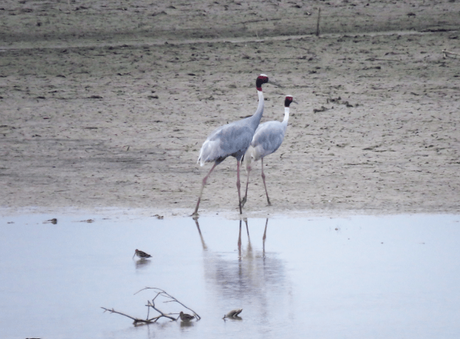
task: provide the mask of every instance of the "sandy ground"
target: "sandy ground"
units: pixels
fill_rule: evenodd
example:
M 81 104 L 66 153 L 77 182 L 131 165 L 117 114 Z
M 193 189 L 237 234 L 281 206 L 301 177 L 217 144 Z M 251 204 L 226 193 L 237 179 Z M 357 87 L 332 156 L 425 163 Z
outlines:
M 193 211 L 203 177 L 212 166 L 199 167 L 196 163 L 200 147 L 207 135 L 217 127 L 254 113 L 257 103 L 255 80 L 261 72 L 283 84 L 282 88 L 264 85 L 265 109 L 263 120 L 282 120 L 284 95 L 292 94 L 299 104 L 293 105 L 286 138 L 279 150 L 264 160 L 268 188 L 273 206 L 267 207 L 260 171 L 260 163 L 255 166 L 245 211 L 249 215 L 256 215 L 310 211 L 363 211 L 367 213 L 460 213 L 460 207 L 460 113 L 460 58 L 444 57 L 443 49 L 460 53 L 458 25 L 460 1 L 295 1 L 84 1 L 5 1 L 0 6 L 0 205 L 6 211 L 35 207 L 40 211 L 101 208 L 144 209 L 149 213 L 187 215 Z M 236 160 L 229 158 L 216 168 L 205 189 L 200 210 L 202 214 L 237 213 Z M 315 36 L 318 9 L 321 9 L 320 36 Z

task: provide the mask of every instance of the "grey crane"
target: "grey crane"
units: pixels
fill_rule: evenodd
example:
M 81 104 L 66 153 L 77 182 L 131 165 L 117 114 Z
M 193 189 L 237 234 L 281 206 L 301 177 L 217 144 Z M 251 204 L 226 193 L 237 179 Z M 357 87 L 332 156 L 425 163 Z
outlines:
M 198 211 L 204 187 L 210 175 L 216 166 L 222 162 L 229 156 L 235 157 L 237 161 L 237 181 L 238 197 L 240 214 L 242 214 L 241 196 L 240 189 L 240 163 L 250 144 L 263 114 L 264 106 L 264 98 L 262 89 L 262 85 L 269 82 L 268 76 L 264 74 L 260 74 L 256 80 L 256 87 L 258 94 L 258 106 L 256 112 L 250 117 L 219 127 L 210 134 L 202 145 L 198 159 L 201 166 L 208 162 L 214 162 L 214 164 L 206 176 L 204 177 L 196 207 L 192 215 L 198 215 Z
M 292 95 L 286 95 L 285 100 L 285 110 L 283 122 L 275 121 L 271 121 L 260 124 L 257 129 L 253 137 L 251 144 L 246 153 L 244 160 L 248 174 L 245 195 L 241 204 L 243 205 L 247 202 L 247 197 L 249 181 L 249 177 L 251 169 L 251 161 L 261 160 L 261 174 L 265 189 L 268 205 L 271 205 L 266 185 L 263 167 L 263 158 L 268 155 L 274 153 L 280 146 L 283 142 L 289 118 L 290 105 L 294 100 Z

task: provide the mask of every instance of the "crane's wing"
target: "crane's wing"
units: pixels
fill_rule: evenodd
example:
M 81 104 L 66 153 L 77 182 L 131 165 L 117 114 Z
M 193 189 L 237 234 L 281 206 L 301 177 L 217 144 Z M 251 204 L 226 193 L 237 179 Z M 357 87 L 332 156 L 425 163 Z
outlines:
M 281 122 L 275 121 L 271 121 L 259 125 L 259 126 L 254 135 L 251 145 L 254 149 L 252 153 L 254 160 L 258 160 L 274 152 L 279 148 L 282 143 L 284 139 L 286 128 Z
M 222 162 L 227 156 L 235 156 L 239 160 L 243 156 L 250 144 L 254 134 L 254 130 L 249 125 L 245 123 L 245 120 L 242 120 L 220 127 L 210 134 L 202 146 L 198 160 L 202 167 L 205 162 L 215 162 L 213 161 Z

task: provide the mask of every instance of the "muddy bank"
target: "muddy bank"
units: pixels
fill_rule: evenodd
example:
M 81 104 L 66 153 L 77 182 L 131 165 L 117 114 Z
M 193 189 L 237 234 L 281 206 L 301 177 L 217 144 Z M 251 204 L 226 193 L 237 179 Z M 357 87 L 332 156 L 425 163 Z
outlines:
M 193 211 L 202 178 L 211 166 L 200 168 L 196 163 L 201 144 L 214 128 L 253 113 L 257 105 L 254 84 L 256 75 L 263 72 L 283 84 L 283 88 L 265 86 L 265 111 L 263 120 L 282 120 L 284 95 L 291 93 L 300 104 L 291 107 L 291 118 L 284 143 L 276 153 L 265 158 L 267 182 L 273 206 L 267 207 L 258 163 L 252 173 L 249 200 L 245 207 L 247 213 L 316 210 L 387 212 L 459 212 L 460 201 L 459 156 L 459 59 L 443 57 L 442 49 L 458 51 L 458 32 L 452 30 L 460 6 L 458 2 L 440 1 L 434 6 L 413 1 L 401 3 L 347 1 L 315 2 L 262 2 L 252 5 L 235 2 L 229 5 L 202 2 L 198 5 L 134 2 L 121 11 L 113 2 L 97 2 L 97 6 L 84 2 L 62 2 L 57 7 L 31 1 L 15 6 L 12 1 L 3 6 L 0 81 L 0 181 L 2 188 L 0 206 L 12 209 L 31 206 L 47 209 L 111 207 L 152 209 L 152 213 L 171 210 Z M 237 211 L 236 162 L 230 157 L 215 170 L 204 192 L 202 212 Z M 322 34 L 316 38 L 316 10 L 322 8 Z

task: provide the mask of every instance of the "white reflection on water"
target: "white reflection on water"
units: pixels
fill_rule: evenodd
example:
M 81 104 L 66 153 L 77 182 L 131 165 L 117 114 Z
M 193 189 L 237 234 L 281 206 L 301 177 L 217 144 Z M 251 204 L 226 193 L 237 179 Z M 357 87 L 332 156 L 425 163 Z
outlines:
M 40 337 L 45 338 L 182 338 L 251 337 L 276 338 L 283 337 L 328 338 L 346 337 L 359 338 L 458 338 L 460 334 L 460 222 L 460 215 L 355 216 L 346 218 L 295 218 L 251 219 L 246 222 L 216 218 L 200 218 L 198 224 L 191 218 L 158 219 L 141 217 L 127 217 L 26 215 L 0 218 L 0 338 Z M 179 322 L 162 321 L 151 326 L 133 327 L 129 319 L 114 314 L 102 313 L 101 306 L 114 309 L 137 317 L 146 317 L 146 301 L 155 295 L 147 291 L 132 295 L 146 286 L 162 288 L 198 313 L 203 319 L 186 325 Z M 223 315 L 234 308 L 243 308 L 240 320 L 222 320 Z M 149 252 L 153 258 L 146 260 L 132 260 L 135 248 Z M 175 304 L 157 304 L 163 311 L 177 313 L 184 309 Z M 58 219 L 57 225 L 47 221 L 54 217 Z M 80 221 L 94 219 L 93 223 Z

